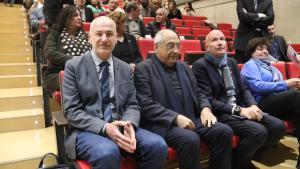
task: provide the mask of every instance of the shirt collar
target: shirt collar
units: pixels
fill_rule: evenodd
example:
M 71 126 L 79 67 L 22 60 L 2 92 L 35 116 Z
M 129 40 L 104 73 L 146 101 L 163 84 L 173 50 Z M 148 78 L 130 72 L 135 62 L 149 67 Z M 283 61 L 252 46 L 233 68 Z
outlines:
M 100 64 L 104 61 L 104 60 L 99 57 L 95 54 L 93 50 L 91 50 L 91 54 L 94 62 L 97 68 Z M 111 67 L 113 64 L 112 53 L 107 60 Z

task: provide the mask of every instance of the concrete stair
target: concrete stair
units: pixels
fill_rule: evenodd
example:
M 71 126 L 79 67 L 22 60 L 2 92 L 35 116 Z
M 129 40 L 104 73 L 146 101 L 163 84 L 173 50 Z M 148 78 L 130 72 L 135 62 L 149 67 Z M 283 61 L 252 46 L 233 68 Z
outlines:
M 0 61 L 0 151 L 0 169 L 36 169 L 41 158 L 45 153 L 50 152 L 57 153 L 54 127 L 45 128 L 45 122 L 43 108 L 43 103 L 42 88 L 37 85 L 36 65 L 33 61 L 33 52 L 30 40 L 27 36 L 28 32 L 27 20 L 24 10 L 21 5 L 15 5 L 15 7 L 5 7 L 2 2 L 0 5 Z M 55 159 L 50 159 L 46 161 L 50 164 L 54 164 Z

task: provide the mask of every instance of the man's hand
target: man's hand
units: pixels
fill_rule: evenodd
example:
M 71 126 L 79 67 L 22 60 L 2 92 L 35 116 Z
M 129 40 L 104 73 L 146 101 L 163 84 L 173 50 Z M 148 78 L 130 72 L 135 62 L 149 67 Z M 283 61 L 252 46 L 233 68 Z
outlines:
M 135 145 L 135 140 L 131 140 L 132 134 L 134 131 L 132 132 L 129 126 L 125 127 L 129 123 L 122 121 L 115 121 L 113 122 L 108 124 L 105 129 L 106 131 L 106 133 L 110 139 L 116 143 L 119 147 L 130 153 L 132 153 L 135 151 L 135 147 L 133 150 L 133 145 Z M 121 133 L 119 129 L 123 127 L 124 129 L 124 133 L 126 129 L 126 134 L 127 136 L 130 135 L 130 137 L 127 137 Z
M 134 73 L 135 67 L 136 65 L 133 63 L 128 64 L 130 65 L 132 73 L 133 71 Z
M 135 133 L 134 129 L 132 125 L 129 121 L 126 121 L 127 124 L 124 126 L 124 133 L 125 137 L 126 137 L 132 140 L 133 143 L 132 144 L 130 148 L 132 149 L 130 150 L 134 150 L 130 153 L 133 153 L 136 149 L 136 140 Z
M 266 16 L 266 15 L 262 13 L 258 13 L 259 18 L 267 17 Z
M 178 127 L 192 130 L 195 129 L 195 126 L 193 122 L 188 118 L 182 115 L 178 115 L 176 118 L 176 122 Z
M 256 114 L 255 118 L 257 121 L 261 121 L 261 120 L 263 116 L 263 112 L 255 105 L 253 105 L 249 108 L 252 108 L 252 111 Z
M 206 127 L 210 127 L 216 123 L 217 121 L 216 117 L 213 115 L 210 109 L 211 108 L 205 107 L 204 107 L 201 112 L 200 118 L 201 118 L 202 125 Z
M 247 107 L 249 108 L 242 108 L 240 113 L 240 117 L 241 116 L 245 117 L 250 120 L 254 120 L 256 118 L 256 114 L 251 107 Z

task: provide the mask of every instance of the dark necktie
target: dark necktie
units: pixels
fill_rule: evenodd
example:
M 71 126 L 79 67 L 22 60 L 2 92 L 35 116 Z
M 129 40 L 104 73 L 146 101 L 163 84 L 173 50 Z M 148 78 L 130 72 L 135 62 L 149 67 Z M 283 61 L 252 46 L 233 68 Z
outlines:
M 110 66 L 108 62 L 107 61 L 103 61 L 100 65 L 100 70 L 102 70 L 102 75 L 100 81 L 101 86 L 102 102 L 102 111 L 104 116 L 104 120 L 107 121 L 109 121 L 111 119 L 112 113 L 111 111 L 105 110 L 107 109 L 110 102 L 110 98 L 109 81 L 109 71 L 108 67 Z

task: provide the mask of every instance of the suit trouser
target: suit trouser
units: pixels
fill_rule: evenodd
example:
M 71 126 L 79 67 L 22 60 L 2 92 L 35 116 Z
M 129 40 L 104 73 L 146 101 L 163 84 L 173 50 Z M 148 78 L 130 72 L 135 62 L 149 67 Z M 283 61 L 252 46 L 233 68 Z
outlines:
M 239 169 L 248 167 L 256 152 L 262 147 L 274 145 L 281 139 L 285 132 L 285 127 L 284 122 L 274 117 L 268 115 L 264 115 L 261 121 L 259 122 L 248 120 L 239 119 L 227 114 L 225 114 L 218 118 L 218 120 L 230 126 L 233 130 L 234 134 L 240 137 L 240 141 L 237 147 L 233 151 L 232 163 L 233 169 Z
M 78 158 L 87 160 L 92 165 L 93 169 L 120 169 L 121 154 L 125 151 L 120 149 L 114 142 L 109 139 L 105 137 L 88 132 L 81 132 L 77 135 L 76 142 L 76 152 Z M 139 164 L 138 169 L 161 169 L 163 166 L 167 157 L 167 146 L 163 138 L 156 134 L 155 134 L 143 129 L 139 128 L 136 131 L 136 141 L 137 141 L 135 154 L 131 154 L 134 158 L 138 160 Z M 123 153 L 127 155 L 129 153 Z
M 296 130 L 294 134 L 295 134 L 298 139 L 300 138 L 300 92 L 295 90 L 287 90 L 289 91 L 285 91 L 271 95 L 265 97 L 259 102 L 258 106 L 265 112 L 267 112 L 276 117 L 281 118 L 286 118 L 292 121 L 296 126 Z
M 224 124 L 218 122 L 210 128 L 202 126 L 200 121 L 198 118 L 195 123 L 196 128 L 194 131 L 181 128 L 175 127 L 170 128 L 166 134 L 165 139 L 169 146 L 175 148 L 178 155 L 179 165 L 180 169 L 200 169 L 200 160 L 199 147 L 200 139 L 207 143 L 209 147 L 210 152 L 209 167 L 211 169 L 231 169 L 231 142 L 233 133 L 230 127 Z

